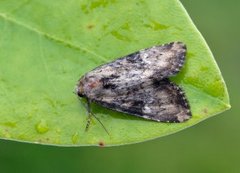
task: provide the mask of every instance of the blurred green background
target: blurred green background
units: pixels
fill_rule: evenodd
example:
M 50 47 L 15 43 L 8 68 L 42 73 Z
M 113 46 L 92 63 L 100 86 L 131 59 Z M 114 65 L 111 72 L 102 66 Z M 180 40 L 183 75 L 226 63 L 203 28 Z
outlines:
M 240 45 L 238 42 L 240 39 L 240 1 L 234 0 L 223 1 L 221 0 L 203 0 L 199 1 L 181 0 L 196 25 L 205 38 L 210 47 L 221 70 L 229 91 L 232 109 L 192 127 L 172 135 L 143 143 L 125 146 L 106 148 L 91 147 L 65 148 L 37 145 L 0 140 L 0 170 L 2 173 L 25 172 L 43 173 L 54 172 L 92 172 L 114 173 L 151 172 L 178 173 L 176 172 L 193 173 L 239 173 L 240 171 L 240 121 L 239 108 L 240 94 L 237 84 L 240 84 L 238 77 L 240 73 L 240 58 L 238 58 L 240 50 Z

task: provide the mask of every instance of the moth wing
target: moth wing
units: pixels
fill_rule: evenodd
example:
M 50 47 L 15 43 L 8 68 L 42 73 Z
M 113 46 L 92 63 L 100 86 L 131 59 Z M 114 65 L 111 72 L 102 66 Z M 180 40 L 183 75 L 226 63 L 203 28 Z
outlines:
M 141 50 L 126 56 L 119 58 L 112 62 L 103 65 L 98 67 L 84 75 L 84 76 L 80 81 L 80 83 L 87 84 L 84 90 L 87 92 L 93 89 L 97 89 L 100 91 L 104 89 L 110 88 L 114 88 L 120 92 L 124 92 L 125 88 L 136 86 L 143 82 L 147 82 L 155 79 L 160 80 L 174 75 L 178 73 L 182 67 L 185 61 L 186 49 L 186 45 L 181 42 L 172 42 L 172 43 L 156 46 Z M 95 87 L 87 87 L 89 83 L 93 83 L 104 84 L 102 85 L 94 85 Z M 99 91 L 94 90 L 95 94 Z M 89 97 L 90 94 L 84 93 Z
M 185 95 L 181 88 L 167 79 L 165 79 L 160 81 L 156 81 L 147 86 L 140 86 L 128 92 L 128 94 L 116 96 L 111 97 L 110 95 L 92 100 L 98 103 L 105 107 L 122 112 L 130 114 L 147 119 L 163 122 L 183 122 L 191 118 L 191 113 L 190 108 L 188 102 L 185 97 Z

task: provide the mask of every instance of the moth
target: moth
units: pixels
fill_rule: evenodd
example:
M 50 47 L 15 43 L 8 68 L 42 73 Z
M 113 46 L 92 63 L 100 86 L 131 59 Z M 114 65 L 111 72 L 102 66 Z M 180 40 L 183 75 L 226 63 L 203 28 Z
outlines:
M 103 106 L 104 107 L 131 115 L 155 121 L 161 122 L 176 123 L 183 122 L 191 118 L 191 114 L 190 107 L 183 90 L 177 85 L 169 80 L 168 78 L 177 74 L 181 69 L 185 62 L 186 50 L 186 45 L 181 42 L 172 42 L 167 44 L 150 47 L 117 59 L 109 63 L 100 66 L 82 76 L 79 81 L 76 88 L 76 92 L 79 97 L 87 98 L 89 117 L 92 115 L 89 103 L 94 102 Z M 88 121 L 86 129 L 88 128 L 90 121 Z

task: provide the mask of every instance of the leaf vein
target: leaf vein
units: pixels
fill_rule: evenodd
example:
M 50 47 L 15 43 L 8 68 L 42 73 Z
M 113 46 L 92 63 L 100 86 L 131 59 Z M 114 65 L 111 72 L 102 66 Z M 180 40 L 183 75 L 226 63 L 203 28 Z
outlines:
M 107 58 L 101 55 L 97 54 L 91 50 L 81 45 L 80 46 L 68 41 L 62 39 L 57 37 L 57 36 L 52 35 L 39 30 L 36 28 L 32 28 L 34 27 L 25 24 L 14 19 L 3 13 L 0 13 L 0 17 L 5 20 L 9 22 L 13 23 L 27 29 L 40 35 L 45 36 L 45 37 L 55 41 L 55 42 L 59 42 L 65 45 L 78 50 L 87 52 L 88 53 L 96 57 L 97 57 L 103 61 L 107 62 Z

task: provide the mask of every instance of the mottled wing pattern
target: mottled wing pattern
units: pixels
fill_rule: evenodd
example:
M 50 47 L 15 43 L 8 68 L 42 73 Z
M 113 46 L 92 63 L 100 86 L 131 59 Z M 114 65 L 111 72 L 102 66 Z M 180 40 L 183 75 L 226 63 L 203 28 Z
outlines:
M 135 85 L 138 85 L 144 81 L 145 82 L 149 80 L 156 79 L 160 80 L 170 76 L 172 76 L 178 73 L 183 65 L 185 61 L 186 50 L 186 46 L 181 42 L 174 42 L 167 44 L 144 49 L 111 62 L 96 68 L 85 75 L 85 78 L 89 78 L 94 77 L 94 80 L 101 80 L 106 88 L 114 87 L 118 86 L 118 91 L 122 88 L 126 89 L 127 87 L 131 87 Z
M 122 112 L 128 113 L 136 116 L 157 121 L 166 122 L 182 122 L 189 119 L 191 116 L 190 108 L 183 92 L 177 85 L 169 81 L 167 78 L 179 72 L 185 61 L 186 47 L 182 42 L 173 42 L 168 44 L 157 46 L 142 50 L 116 60 L 110 63 L 98 67 L 84 75 L 80 80 L 76 90 L 78 95 L 81 97 L 86 97 L 90 102 L 92 101 L 96 102 L 105 107 Z
M 98 103 L 105 107 L 122 112 L 130 114 L 147 119 L 150 119 L 155 121 L 166 122 L 182 122 L 186 120 L 190 119 L 191 115 L 190 108 L 188 102 L 185 97 L 184 92 L 175 84 L 171 82 L 167 79 L 163 79 L 165 80 L 155 81 L 147 84 L 145 83 L 134 88 L 126 95 L 119 95 L 116 97 L 113 95 L 106 95 L 103 97 L 97 97 L 92 100 Z

